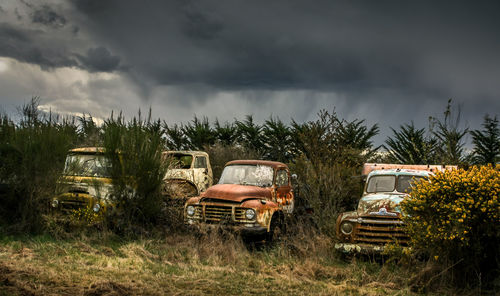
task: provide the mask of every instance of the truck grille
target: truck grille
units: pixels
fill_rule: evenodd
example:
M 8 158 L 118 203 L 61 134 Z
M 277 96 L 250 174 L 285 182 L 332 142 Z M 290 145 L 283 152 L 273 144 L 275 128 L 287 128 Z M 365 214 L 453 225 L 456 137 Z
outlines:
M 87 206 L 87 204 L 85 201 L 75 200 L 64 200 L 60 202 L 60 207 L 62 211 L 70 211 L 79 209 L 83 208 Z
M 246 219 L 245 212 L 248 208 L 244 208 L 232 206 L 210 205 L 195 205 L 195 214 L 189 218 L 195 219 L 202 220 L 208 223 L 231 222 L 245 223 L 249 222 L 253 222 Z
M 369 217 L 363 217 L 362 222 L 357 225 L 354 235 L 354 241 L 359 243 L 378 244 L 383 244 L 393 242 L 402 245 L 408 245 L 409 238 L 404 228 L 404 224 L 399 218 L 380 216 L 371 216 Z
M 205 206 L 205 220 L 208 221 L 231 221 L 232 219 L 232 207 L 224 206 Z

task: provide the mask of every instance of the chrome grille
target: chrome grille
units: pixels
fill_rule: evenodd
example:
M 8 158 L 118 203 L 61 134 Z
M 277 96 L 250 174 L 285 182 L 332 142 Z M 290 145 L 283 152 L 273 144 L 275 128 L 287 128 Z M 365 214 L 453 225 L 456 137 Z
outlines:
M 195 219 L 202 220 L 208 223 L 229 222 L 245 223 L 249 223 L 254 222 L 254 220 L 250 221 L 246 218 L 245 211 L 246 213 L 247 208 L 237 207 L 225 205 L 194 205 L 195 209 L 195 214 L 189 219 Z
M 245 213 L 247 209 L 245 208 L 235 208 L 235 220 L 239 222 L 246 222 L 246 217 Z
M 402 245 L 408 245 L 409 238 L 404 228 L 404 223 L 398 218 L 379 216 L 376 217 L 372 216 L 362 218 L 362 222 L 357 225 L 354 235 L 354 241 L 361 243 L 376 244 L 384 244 L 393 242 Z
M 232 221 L 232 207 L 226 206 L 216 206 L 209 205 L 205 206 L 205 220 L 208 221 Z

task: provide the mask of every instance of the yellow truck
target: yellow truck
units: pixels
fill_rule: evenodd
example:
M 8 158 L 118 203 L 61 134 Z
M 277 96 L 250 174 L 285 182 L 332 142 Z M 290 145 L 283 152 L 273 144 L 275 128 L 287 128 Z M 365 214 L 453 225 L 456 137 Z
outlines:
M 74 148 L 68 152 L 63 172 L 57 184 L 56 195 L 51 202 L 52 208 L 64 212 L 68 212 L 85 208 L 91 208 L 96 214 L 104 211 L 110 202 L 110 196 L 112 193 L 111 165 L 110 161 L 106 158 L 104 148 L 99 147 Z

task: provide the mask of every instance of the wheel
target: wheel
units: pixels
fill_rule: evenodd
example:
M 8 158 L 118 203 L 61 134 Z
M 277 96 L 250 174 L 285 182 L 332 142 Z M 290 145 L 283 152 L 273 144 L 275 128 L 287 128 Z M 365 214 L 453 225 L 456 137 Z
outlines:
M 281 241 L 283 237 L 284 233 L 284 226 L 281 219 L 278 217 L 273 217 L 272 221 L 271 222 L 270 230 L 267 234 L 266 239 L 266 243 L 271 244 Z

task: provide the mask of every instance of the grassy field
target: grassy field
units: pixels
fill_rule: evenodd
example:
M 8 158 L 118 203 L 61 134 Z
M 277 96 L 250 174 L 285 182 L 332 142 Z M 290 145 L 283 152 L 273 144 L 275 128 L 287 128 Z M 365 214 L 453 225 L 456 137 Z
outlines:
M 0 244 L 0 295 L 43 295 L 47 294 L 80 295 L 206 295 L 255 295 L 262 294 L 285 295 L 415 295 L 410 291 L 408 272 L 391 263 L 382 264 L 368 260 L 342 261 L 335 255 L 331 241 L 324 237 L 317 237 L 313 240 L 307 237 L 295 238 L 296 243 L 283 243 L 270 248 L 249 249 L 238 240 L 231 237 L 210 236 L 199 238 L 187 235 L 170 235 L 160 239 L 141 239 L 128 241 L 109 235 L 97 234 L 70 239 L 56 240 L 48 236 L 22 237 L 2 237 Z

